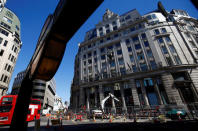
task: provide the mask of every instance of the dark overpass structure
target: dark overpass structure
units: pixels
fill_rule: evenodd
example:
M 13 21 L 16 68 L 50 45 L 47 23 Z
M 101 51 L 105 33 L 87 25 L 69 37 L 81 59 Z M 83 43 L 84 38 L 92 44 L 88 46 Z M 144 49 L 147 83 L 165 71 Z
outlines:
M 26 70 L 26 75 L 23 81 L 19 92 L 17 101 L 12 121 L 10 128 L 10 131 L 23 130 L 27 130 L 27 124 L 26 119 L 29 105 L 32 92 L 32 81 L 35 79 L 41 79 L 47 81 L 51 80 L 55 74 L 62 60 L 65 50 L 67 43 L 72 37 L 75 33 L 80 27 L 104 0 L 60 0 L 53 14 L 50 14 L 47 18 L 40 34 L 35 51 Z

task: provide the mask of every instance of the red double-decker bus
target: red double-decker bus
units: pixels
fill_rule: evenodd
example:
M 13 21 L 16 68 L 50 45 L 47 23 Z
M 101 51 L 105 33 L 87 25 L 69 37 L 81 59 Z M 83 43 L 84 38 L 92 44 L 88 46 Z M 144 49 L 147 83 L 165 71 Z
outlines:
M 13 115 L 16 103 L 17 97 L 17 95 L 6 95 L 8 96 L 3 96 L 0 101 L 0 125 L 10 125 L 12 120 Z M 29 109 L 27 117 L 27 121 L 33 121 L 35 119 L 40 119 L 40 116 L 41 104 L 40 100 L 35 99 L 31 99 L 30 106 L 29 104 Z

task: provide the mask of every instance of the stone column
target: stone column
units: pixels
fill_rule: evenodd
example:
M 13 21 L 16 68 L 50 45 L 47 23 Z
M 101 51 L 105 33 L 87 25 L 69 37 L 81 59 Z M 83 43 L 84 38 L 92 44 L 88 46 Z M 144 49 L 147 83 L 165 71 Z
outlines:
M 144 80 L 140 80 L 141 88 L 142 94 L 144 98 L 145 105 L 148 106 L 149 106 L 149 103 L 146 91 L 143 81 Z
M 80 107 L 81 108 L 84 104 L 84 90 L 81 86 L 80 88 L 80 97 L 79 95 L 80 99 L 79 101 Z
M 112 104 L 111 113 L 115 114 L 116 113 L 115 102 L 113 98 L 112 100 Z M 114 95 L 114 88 L 111 88 L 110 92 L 112 92 L 110 93 Z
M 90 110 L 89 104 L 90 100 L 90 90 L 88 89 L 86 89 L 86 93 L 87 97 L 86 102 L 86 110 L 89 114 Z
M 97 93 L 98 91 L 96 87 L 95 88 L 94 97 L 95 103 L 95 107 L 97 107 Z
M 120 89 L 122 102 L 123 106 L 122 104 L 122 109 L 124 113 L 127 113 L 127 109 L 125 101 L 124 92 L 124 86 L 121 86 Z M 123 83 L 126 84 L 128 83 Z
M 170 103 L 176 103 L 178 105 L 183 105 L 183 104 L 182 100 L 178 91 L 174 86 L 174 80 L 171 74 L 169 73 L 165 73 L 167 74 L 162 74 L 161 77 L 164 87 L 168 97 Z
M 135 81 L 136 80 L 132 79 L 129 81 L 129 87 L 130 87 L 132 91 L 132 95 L 135 107 L 136 106 L 140 106 L 140 103 L 137 91 Z
M 164 104 L 163 103 L 160 93 L 157 83 L 155 78 L 152 79 L 154 84 L 154 89 L 157 95 L 158 100 L 159 104 L 160 105 Z
M 100 102 L 101 104 L 101 102 L 104 98 L 104 94 L 102 85 L 99 85 L 98 92 L 99 90 L 99 96 Z M 100 106 L 101 106 L 102 105 L 100 105 Z

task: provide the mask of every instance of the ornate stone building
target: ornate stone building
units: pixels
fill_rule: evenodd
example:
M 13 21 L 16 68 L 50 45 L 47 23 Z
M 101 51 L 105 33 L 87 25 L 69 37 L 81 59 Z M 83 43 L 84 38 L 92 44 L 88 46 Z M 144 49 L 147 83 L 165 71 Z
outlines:
M 70 100 L 71 106 L 74 111 L 78 111 L 85 105 L 87 111 L 93 108 L 100 108 L 100 102 L 110 93 L 114 94 L 120 101 L 119 102 L 113 101 L 110 99 L 105 102 L 105 111 L 109 112 L 115 109 L 117 113 L 126 112 L 130 113 L 134 111 L 146 109 L 155 109 L 157 105 L 161 111 L 170 109 L 171 108 L 180 108 L 189 111 L 195 110 L 198 99 L 198 70 L 197 66 L 198 58 L 198 23 L 197 19 L 190 17 L 184 10 L 173 10 L 169 12 L 164 11 L 159 8 L 159 9 L 147 14 L 141 16 L 137 10 L 132 10 L 122 15 L 119 15 L 107 10 L 102 19 L 95 27 L 95 28 L 88 31 L 83 42 L 79 44 L 79 49 L 75 59 L 75 71 L 73 81 L 71 87 L 71 96 Z
M 11 78 L 19 53 L 22 46 L 20 31 L 21 31 L 19 18 L 10 10 L 5 7 L 4 7 L 6 0 L 0 0 L 0 98 L 4 95 L 6 95 Z

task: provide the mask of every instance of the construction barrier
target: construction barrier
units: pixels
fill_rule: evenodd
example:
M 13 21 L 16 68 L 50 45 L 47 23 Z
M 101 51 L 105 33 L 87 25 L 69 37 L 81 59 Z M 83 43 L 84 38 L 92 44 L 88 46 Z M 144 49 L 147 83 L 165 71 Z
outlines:
M 60 119 L 52 119 L 51 121 L 52 125 L 60 125 Z

